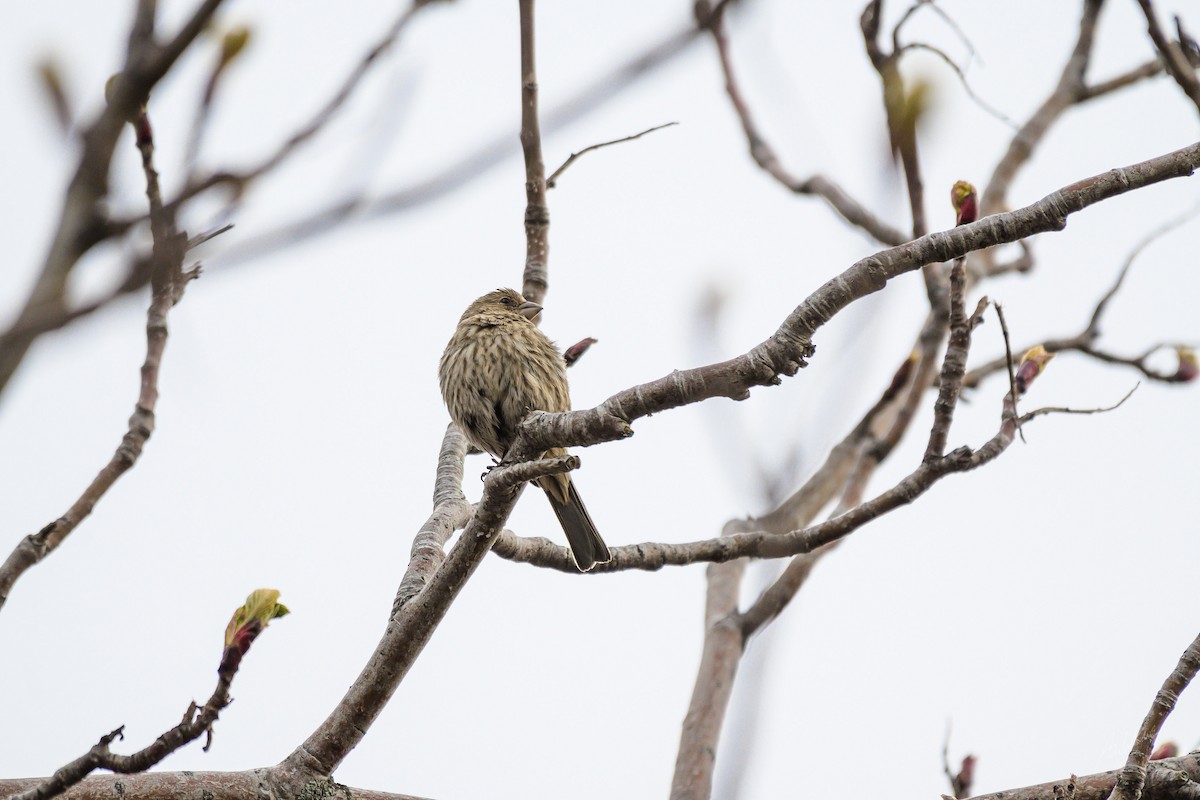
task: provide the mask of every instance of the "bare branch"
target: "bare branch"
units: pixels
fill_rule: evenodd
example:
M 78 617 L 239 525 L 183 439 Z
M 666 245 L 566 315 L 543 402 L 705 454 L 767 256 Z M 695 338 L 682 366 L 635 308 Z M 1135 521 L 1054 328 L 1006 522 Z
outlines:
M 526 253 L 522 295 L 537 304 L 543 302 L 548 286 L 548 257 L 549 253 L 548 230 L 550 221 L 546 198 L 546 183 L 538 110 L 538 89 L 536 69 L 534 0 L 520 0 L 521 106 L 521 130 L 520 137 L 526 172 L 525 188 L 527 201 L 525 213 Z
M 1113 284 L 1097 302 L 1085 328 L 1074 336 L 1055 338 L 1041 343 L 1051 353 L 1076 351 L 1107 363 L 1133 367 L 1149 379 L 1161 382 L 1177 382 L 1177 374 L 1161 372 L 1153 369 L 1146 360 L 1157 351 L 1171 345 L 1158 343 L 1139 356 L 1129 357 L 1119 356 L 1099 349 L 1095 344 L 1101 335 L 1100 322 L 1111 301 L 1121 288 L 1134 262 L 1150 244 L 1196 217 L 1200 210 L 1199 203 L 1183 214 L 1153 231 L 1136 244 L 1127 256 Z M 1008 366 L 1010 361 L 1007 356 L 991 360 L 968 372 L 964 378 L 963 385 L 968 388 L 978 386 L 984 379 Z
M 109 750 L 114 739 L 123 738 L 124 725 L 105 735 L 86 753 L 58 770 L 50 777 L 19 789 L 7 800 L 46 800 L 61 794 L 80 782 L 98 768 L 122 774 L 145 772 L 172 753 L 203 735 L 208 737 L 204 750 L 208 750 L 212 740 L 212 729 L 220 713 L 231 701 L 229 690 L 247 651 L 272 620 L 287 614 L 289 609 L 277 602 L 279 591 L 261 589 L 251 593 L 244 605 L 235 612 L 225 635 L 225 643 L 218 669 L 218 682 L 209 700 L 202 707 L 190 702 L 180 722 L 157 738 L 152 744 L 130 755 L 116 755 Z
M 965 257 L 958 257 L 953 263 L 950 275 L 950 291 L 949 342 L 944 358 L 940 379 L 938 396 L 934 406 L 935 415 L 924 458 L 928 461 L 940 458 L 944 453 L 954 413 L 961 390 L 965 366 L 971 342 L 972 328 L 968 321 L 965 310 L 966 279 L 965 274 Z
M 907 52 L 917 50 L 931 53 L 943 61 L 956 75 L 960 84 L 970 100 L 989 115 L 1011 128 L 1015 130 L 1019 127 L 1013 120 L 980 97 L 971 86 L 963 69 L 941 49 L 924 42 L 914 42 L 905 45 L 897 51 L 897 55 L 902 55 Z
M 313 776 L 280 766 L 236 772 L 148 772 L 131 775 L 87 777 L 64 795 L 70 800 L 111 800 L 114 796 L 127 800 L 162 800 L 169 797 L 208 798 L 212 800 L 235 800 L 258 796 L 265 791 L 272 797 L 298 797 L 307 792 L 316 794 L 325 800 L 424 800 L 415 796 L 345 786 L 331 779 Z M 0 779 L 0 798 L 24 791 L 39 782 L 33 779 Z
M 1079 100 L 1084 89 L 1084 80 L 1093 45 L 1096 25 L 1102 0 L 1085 0 L 1076 43 L 1054 90 L 1012 139 L 1006 152 L 996 166 L 982 193 L 980 211 L 981 215 L 989 215 L 1003 210 L 1007 203 L 1008 190 L 1020 169 L 1028 162 L 1034 150 L 1061 115 Z
M 1057 800 L 1068 796 L 1076 800 L 1106 800 L 1116 783 L 1121 770 L 1112 771 L 1079 777 L 1074 776 L 1047 783 L 976 796 L 971 800 Z M 1176 791 L 1189 781 L 1200 779 L 1200 755 L 1192 754 L 1183 757 L 1154 762 L 1147 785 L 1148 795 L 1152 790 L 1155 796 L 1170 797 L 1175 796 L 1184 797 L 1189 795 L 1176 795 Z
M 1159 23 L 1150 0 L 1138 0 L 1146 18 L 1148 33 L 1158 51 L 1166 70 L 1200 111 L 1200 81 L 1197 77 L 1196 72 L 1179 47 L 1175 46 L 1168 40 Z
M 219 172 L 191 182 L 172 203 L 177 206 L 183 202 L 214 187 L 230 185 L 241 191 L 249 184 L 274 170 L 292 156 L 306 143 L 320 132 L 337 114 L 359 87 L 370 70 L 396 42 L 420 9 L 431 4 L 434 0 L 413 0 L 409 6 L 398 16 L 386 32 L 363 56 L 349 73 L 333 96 L 299 129 L 286 140 L 269 156 L 252 168 L 236 172 Z
M 555 187 L 558 179 L 572 164 L 586 153 L 610 146 L 635 140 L 653 132 L 679 124 L 675 122 L 668 122 L 619 139 L 603 142 L 586 147 L 580 151 L 571 153 L 567 160 L 546 179 L 546 188 L 550 189 Z
M 894 245 L 903 243 L 908 237 L 880 220 L 851 197 L 833 181 L 821 175 L 815 175 L 803 180 L 797 178 L 784 168 L 778 155 L 760 132 L 734 74 L 728 39 L 723 22 L 723 2 L 709 11 L 707 0 L 701 0 L 696 5 L 697 24 L 710 32 L 716 45 L 725 80 L 726 92 L 740 121 L 747 140 L 751 157 L 760 168 L 791 192 L 804 195 L 816 195 L 826 200 L 832 208 L 848 222 L 866 232 L 880 243 Z
M 1122 770 L 1109 800 L 1138 800 L 1145 785 L 1147 764 L 1159 731 L 1174 708 L 1179 696 L 1192 680 L 1200 668 L 1200 635 L 1188 647 L 1156 695 L 1150 708 L 1138 731 L 1126 764 Z
M 739 560 L 721 564 L 713 564 L 708 567 L 705 615 L 705 633 L 700 664 L 683 724 L 670 795 L 671 800 L 706 800 L 710 795 L 719 737 L 745 644 L 737 612 L 738 593 L 746 562 Z M 727 525 L 723 535 L 736 533 L 741 526 L 736 521 Z
M 916 135 L 917 118 L 910 105 L 903 79 L 898 69 L 899 50 L 895 49 L 890 53 L 885 53 L 879 43 L 882 8 L 882 0 L 869 0 L 861 16 L 860 26 L 869 59 L 880 77 L 883 91 L 883 100 L 893 155 L 898 156 L 904 170 L 912 217 L 912 238 L 919 238 L 928 232 Z M 941 272 L 931 266 L 924 271 L 930 300 L 934 301 Z M 902 24 L 911 15 L 906 13 L 898 25 Z M 894 30 L 893 40 L 898 36 Z
M 60 219 L 34 287 L 12 327 L 15 331 L 40 329 L 38 322 L 65 309 L 68 277 L 83 254 L 110 235 L 111 229 L 102 215 L 103 200 L 108 194 L 110 165 L 119 135 L 125 124 L 137 115 L 151 91 L 205 26 L 220 5 L 221 0 L 204 0 L 172 40 L 164 45 L 157 45 L 152 39 L 154 2 L 139 4 L 122 71 L 113 83 L 107 105 L 101 113 L 81 134 L 83 146 L 75 172 L 67 188 Z M 0 336 L 0 392 L 6 386 L 36 338 L 36 333 Z
M 136 143 L 142 158 L 153 238 L 151 269 L 152 296 L 147 315 L 146 331 L 147 347 L 141 371 L 140 391 L 127 431 L 111 459 L 63 516 L 23 539 L 0 567 L 0 609 L 4 605 L 14 584 L 25 571 L 52 553 L 87 516 L 116 480 L 135 464 L 154 429 L 159 369 L 167 340 L 167 314 L 181 298 L 186 284 L 198 275 L 198 268 L 186 272 L 182 267 L 188 236 L 176 231 L 173 216 L 164 208 L 153 162 L 154 147 L 152 131 L 146 111 L 143 107 L 132 122 L 137 135 Z
M 1005 363 L 1008 371 L 1010 390 L 1009 395 L 1013 415 L 1019 418 L 1018 403 L 1018 391 L 1009 331 L 1001 304 L 997 302 L 994 304 L 998 318 L 1005 346 Z M 1021 428 L 1018 423 L 1018 430 Z
M 1081 103 L 1100 97 L 1127 87 L 1146 79 L 1159 75 L 1164 70 L 1162 60 L 1157 58 L 1107 80 L 1090 86 L 1086 86 L 1079 92 L 1079 102 Z
M 1110 171 L 1072 184 L 1025 208 L 990 216 L 892 248 L 860 260 L 812 294 L 793 311 L 772 336 L 743 355 L 715 364 L 671 373 L 663 378 L 616 393 L 595 408 L 561 413 L 533 412 L 522 424 L 522 438 L 535 453 L 558 446 L 569 447 L 622 439 L 632 435 L 631 422 L 641 417 L 715 397 L 746 399 L 752 386 L 778 385 L 782 376 L 794 376 L 813 352 L 811 341 L 816 331 L 852 302 L 884 288 L 889 280 L 929 263 L 948 261 L 979 249 L 1022 239 L 1037 233 L 1062 230 L 1069 215 L 1101 201 L 1169 178 L 1187 176 L 1200 164 L 1200 142 L 1155 159 Z
M 383 635 L 364 668 L 335 709 L 285 761 L 282 766 L 329 777 L 351 750 L 361 741 L 431 637 L 455 598 L 489 551 L 522 491 L 517 479 L 527 474 L 522 463 L 498 466 L 485 478 L 483 496 L 444 562 L 437 557 L 412 564 L 398 592 L 393 610 Z M 450 534 L 468 511 L 453 496 L 440 501 L 425 527 L 439 529 L 425 536 L 426 543 Z M 457 463 L 460 445 L 443 445 L 443 456 Z M 439 465 L 439 485 L 451 473 L 462 466 Z M 413 595 L 410 590 L 419 584 L 419 590 Z M 526 458 L 524 452 L 513 455 Z
M 1055 414 L 1084 415 L 1091 415 L 1101 413 L 1107 413 L 1115 410 L 1120 407 L 1130 398 L 1140 385 L 1140 383 L 1131 388 L 1119 401 L 1109 406 L 1083 409 L 1075 409 L 1067 407 L 1043 407 L 1027 413 L 1017 419 L 1018 423 L 1023 423 L 1044 415 Z
M 463 158 L 439 170 L 431 177 L 417 184 L 370 197 L 363 194 L 339 201 L 240 243 L 223 254 L 221 264 L 225 266 L 246 262 L 267 253 L 273 253 L 327 233 L 350 221 L 367 221 L 389 217 L 421 206 L 445 196 L 479 178 L 503 163 L 512 154 L 511 135 L 506 132 L 480 145 Z M 541 125 L 547 133 L 559 130 L 604 105 L 633 83 L 686 51 L 701 34 L 694 24 L 671 33 L 645 50 L 603 74 L 543 116 Z

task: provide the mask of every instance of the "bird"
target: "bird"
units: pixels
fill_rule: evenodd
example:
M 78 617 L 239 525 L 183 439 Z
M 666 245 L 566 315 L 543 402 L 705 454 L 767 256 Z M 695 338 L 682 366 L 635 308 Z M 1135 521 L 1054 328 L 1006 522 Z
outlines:
M 497 289 L 474 300 L 462 315 L 439 363 L 439 386 L 451 418 L 470 444 L 501 461 L 515 440 L 520 422 L 533 410 L 556 412 L 571 410 L 565 360 L 554 343 L 533 323 L 543 307 L 512 289 Z M 545 493 L 566 536 L 575 565 L 582 573 L 611 560 L 610 551 L 598 532 L 569 474 L 564 473 L 542 477 L 535 482 Z M 565 448 L 552 448 L 538 457 L 566 456 Z

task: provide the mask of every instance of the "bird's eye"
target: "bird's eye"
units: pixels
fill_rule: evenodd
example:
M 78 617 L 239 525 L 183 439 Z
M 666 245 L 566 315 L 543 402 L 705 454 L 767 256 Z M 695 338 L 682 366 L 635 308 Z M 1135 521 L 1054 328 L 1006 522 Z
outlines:
M 514 307 L 515 303 L 513 299 L 508 296 L 504 296 L 501 301 L 502 304 L 508 307 Z

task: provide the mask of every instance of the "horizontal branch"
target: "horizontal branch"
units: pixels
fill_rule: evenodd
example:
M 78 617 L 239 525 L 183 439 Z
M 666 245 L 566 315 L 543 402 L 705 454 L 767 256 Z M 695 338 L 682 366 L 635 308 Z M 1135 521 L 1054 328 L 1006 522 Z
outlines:
M 882 515 L 914 501 L 946 475 L 970 470 L 998 456 L 1011 443 L 1012 433 L 1001 432 L 1002 441 L 992 440 L 977 452 L 959 448 L 943 457 L 923 464 L 893 487 L 871 500 L 827 521 L 805 528 L 784 533 L 753 531 L 679 544 L 651 542 L 610 548 L 611 561 L 597 565 L 588 575 L 636 569 L 654 571 L 666 566 L 678 566 L 702 562 L 720 563 L 745 557 L 774 558 L 804 554 L 841 539 Z M 544 538 L 522 538 L 504 530 L 493 549 L 503 558 L 577 574 L 567 549 Z
M 1046 783 L 981 795 L 972 796 L 972 800 L 1057 800 L 1067 796 L 1075 800 L 1106 800 L 1117 782 L 1120 770 L 1111 771 L 1079 777 L 1074 776 Z M 1146 795 L 1154 797 L 1175 797 L 1171 790 L 1179 788 L 1191 781 L 1200 781 L 1200 754 L 1190 754 L 1182 757 L 1157 761 L 1152 763 L 1146 785 Z
M 286 771 L 282 766 L 236 772 L 150 772 L 133 775 L 110 775 L 89 777 L 61 796 L 66 800 L 181 800 L 187 798 L 207 798 L 211 800 L 231 800 L 258 797 L 283 798 L 300 795 L 323 800 L 423 800 L 410 795 L 347 787 L 329 779 L 293 783 Z M 0 779 L 0 796 L 5 798 L 26 791 L 42 779 Z

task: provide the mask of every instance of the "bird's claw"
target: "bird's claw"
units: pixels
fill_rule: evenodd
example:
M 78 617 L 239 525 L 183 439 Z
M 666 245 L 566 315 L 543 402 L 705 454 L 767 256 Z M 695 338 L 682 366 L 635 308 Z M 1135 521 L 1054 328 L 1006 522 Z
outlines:
M 498 461 L 493 458 L 493 463 L 486 468 L 482 474 L 481 472 L 480 478 L 481 482 L 485 481 L 488 475 L 495 469 L 505 465 L 505 461 Z

